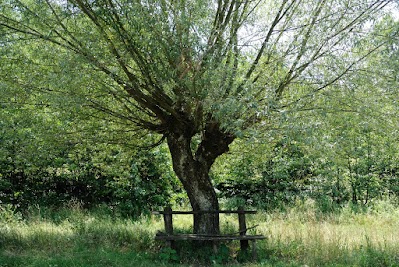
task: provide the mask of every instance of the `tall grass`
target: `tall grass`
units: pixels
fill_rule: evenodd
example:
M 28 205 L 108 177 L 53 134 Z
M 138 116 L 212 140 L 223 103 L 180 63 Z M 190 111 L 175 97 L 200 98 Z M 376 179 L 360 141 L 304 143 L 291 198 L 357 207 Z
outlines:
M 0 217 L 0 267 L 11 266 L 147 266 L 155 259 L 152 255 L 158 248 L 153 239 L 156 229 L 161 227 L 162 221 L 144 217 L 141 221 L 133 221 L 128 219 L 114 218 L 110 215 L 98 213 L 89 213 L 77 206 L 55 212 L 44 209 L 32 209 L 25 220 L 19 213 L 11 217 L 12 211 L 9 206 L 2 207 Z
M 116 217 L 100 211 L 94 212 L 87 212 L 78 205 L 71 205 L 63 210 L 53 211 L 36 207 L 24 215 L 18 213 L 10 206 L 0 206 L 0 266 L 158 266 L 173 266 L 178 262 L 183 262 L 186 267 L 193 263 L 190 246 L 183 247 L 180 253 L 180 258 L 173 263 L 168 263 L 162 255 L 162 244 L 154 241 L 154 236 L 158 230 L 163 230 L 163 222 L 160 216 L 144 217 L 137 221 Z M 248 217 L 247 226 L 260 225 L 249 232 L 266 235 L 267 240 L 257 242 L 259 258 L 257 262 L 244 264 L 249 266 L 399 266 L 399 209 L 387 202 L 381 202 L 368 209 L 358 212 L 348 206 L 338 212 L 327 214 L 321 213 L 313 203 L 305 202 L 283 211 L 263 212 Z M 221 215 L 222 231 L 232 233 L 238 230 L 237 218 L 233 215 Z M 182 231 L 192 231 L 192 217 L 181 215 L 174 218 L 175 229 Z M 230 265 L 237 264 L 237 242 L 226 244 L 230 249 Z
M 348 206 L 336 213 L 322 214 L 311 202 L 304 205 L 299 205 L 284 212 L 262 213 L 254 219 L 260 223 L 258 231 L 268 237 L 267 241 L 261 245 L 265 254 L 264 258 L 275 259 L 283 259 L 290 262 L 296 262 L 310 266 L 399 266 L 399 236 L 396 231 L 399 227 L 399 209 L 395 208 L 388 202 L 381 202 L 370 208 L 359 212 Z

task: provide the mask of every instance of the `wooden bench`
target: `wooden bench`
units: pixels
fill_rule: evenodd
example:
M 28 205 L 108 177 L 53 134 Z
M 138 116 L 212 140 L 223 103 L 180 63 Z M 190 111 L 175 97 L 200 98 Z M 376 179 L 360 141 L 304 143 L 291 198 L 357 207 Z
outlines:
M 247 235 L 247 230 L 256 227 L 247 228 L 245 214 L 255 214 L 257 211 L 248 211 L 241 208 L 234 211 L 228 211 L 224 210 L 216 211 L 173 211 L 169 206 L 162 211 L 156 211 L 152 214 L 162 214 L 164 219 L 165 232 L 158 232 L 155 237 L 155 240 L 161 240 L 166 241 L 169 247 L 175 248 L 174 242 L 182 240 L 203 241 L 212 241 L 214 253 L 217 253 L 219 241 L 225 241 L 240 240 L 240 247 L 242 251 L 247 251 L 249 247 L 249 241 L 252 241 L 252 256 L 255 260 L 257 256 L 256 245 L 256 240 L 261 240 L 267 238 L 262 235 Z M 173 219 L 172 215 L 184 215 L 207 214 L 213 214 L 211 213 L 228 214 L 238 214 L 239 230 L 236 234 L 207 235 L 203 234 L 175 234 L 173 230 Z

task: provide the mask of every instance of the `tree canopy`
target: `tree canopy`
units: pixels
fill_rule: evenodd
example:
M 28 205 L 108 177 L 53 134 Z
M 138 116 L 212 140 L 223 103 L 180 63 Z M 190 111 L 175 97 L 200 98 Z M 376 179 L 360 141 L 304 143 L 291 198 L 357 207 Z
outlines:
M 124 131 L 132 135 L 151 134 L 159 135 L 160 141 L 166 140 L 172 156 L 174 169 L 188 194 L 193 209 L 218 209 L 218 203 L 208 171 L 218 157 L 227 152 L 232 141 L 255 129 L 272 129 L 291 112 L 295 113 L 320 107 L 317 95 L 340 90 L 358 69 L 364 59 L 390 42 L 389 28 L 392 24 L 379 24 L 384 12 L 395 4 L 393 0 L 304 0 L 256 1 L 250 0 L 186 1 L 147 0 L 143 1 L 105 0 L 36 1 L 28 0 L 5 0 L 0 5 L 0 45 L 2 49 L 1 87 L 14 93 L 18 91 L 24 99 L 28 99 L 36 104 L 49 103 L 61 107 L 61 112 L 72 112 L 82 118 L 97 117 L 99 130 L 108 133 L 111 140 L 117 142 Z M 205 219 L 197 215 L 194 226 L 196 232 L 218 232 L 218 218 Z M 370 38 L 375 25 L 380 25 L 380 38 Z M 12 101 L 19 102 L 20 98 L 13 95 Z

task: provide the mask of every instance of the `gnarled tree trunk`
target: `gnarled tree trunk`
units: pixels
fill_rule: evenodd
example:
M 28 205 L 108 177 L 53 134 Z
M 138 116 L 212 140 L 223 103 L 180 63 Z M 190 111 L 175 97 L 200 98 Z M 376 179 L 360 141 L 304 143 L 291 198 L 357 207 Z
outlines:
M 174 171 L 182 183 L 187 193 L 193 210 L 196 211 L 219 210 L 219 205 L 216 193 L 209 176 L 210 169 L 216 158 L 220 155 L 228 151 L 229 144 L 234 140 L 233 136 L 221 131 L 217 124 L 213 123 L 209 123 L 205 129 L 202 136 L 202 140 L 197 149 L 194 153 L 191 147 L 192 134 L 176 133 L 169 133 L 167 136 L 167 141 L 172 157 Z M 219 214 L 196 214 L 194 217 L 194 233 L 203 234 L 217 234 L 220 232 L 219 225 Z

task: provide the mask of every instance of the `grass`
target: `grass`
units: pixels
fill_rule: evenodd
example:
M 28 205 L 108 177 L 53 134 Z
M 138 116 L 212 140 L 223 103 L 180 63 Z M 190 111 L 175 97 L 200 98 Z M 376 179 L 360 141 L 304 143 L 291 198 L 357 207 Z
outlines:
M 360 213 L 355 213 L 348 207 L 343 209 L 340 213 L 332 214 L 321 214 L 313 207 L 308 206 L 291 209 L 284 213 L 261 214 L 257 219 L 261 224 L 258 231 L 269 237 L 262 247 L 264 252 L 269 255 L 263 257 L 265 258 L 282 260 L 286 262 L 296 262 L 303 265 L 314 266 L 399 266 L 399 236 L 397 232 L 399 225 L 399 209 L 393 209 L 389 203 L 384 203 L 386 208 L 377 207 Z
M 9 206 L 0 206 L 0 267 L 19 266 L 35 267 L 88 266 L 174 266 L 182 261 L 182 266 L 200 266 L 206 262 L 210 265 L 227 261 L 224 255 L 213 255 L 208 251 L 193 251 L 188 244 L 184 244 L 179 255 L 174 252 L 163 249 L 161 245 L 153 240 L 155 233 L 163 228 L 162 218 L 158 216 L 143 218 L 137 221 L 115 217 L 99 212 L 89 213 L 75 206 L 61 211 L 53 212 L 37 208 L 32 210 L 24 219 Z M 310 266 L 374 266 L 399 266 L 399 236 L 396 231 L 399 227 L 399 209 L 388 203 L 381 203 L 361 212 L 355 212 L 349 207 L 344 208 L 341 212 L 333 214 L 319 213 L 312 203 L 304 203 L 283 212 L 262 212 L 249 218 L 248 226 L 259 224 L 257 228 L 250 231 L 267 236 L 266 241 L 257 241 L 259 258 L 257 262 L 246 262 L 242 266 Z M 236 216 L 222 215 L 222 227 L 224 232 L 234 232 L 238 229 Z M 174 219 L 176 229 L 189 232 L 193 221 L 189 216 L 179 216 Z M 226 244 L 230 254 L 227 265 L 232 266 L 238 265 L 236 257 L 238 248 L 237 242 Z M 203 260 L 192 260 L 201 256 Z

